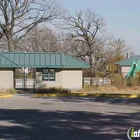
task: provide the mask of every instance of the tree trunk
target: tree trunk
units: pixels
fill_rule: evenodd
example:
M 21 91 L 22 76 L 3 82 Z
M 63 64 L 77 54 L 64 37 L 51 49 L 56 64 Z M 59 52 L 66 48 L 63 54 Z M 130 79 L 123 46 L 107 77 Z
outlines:
M 96 62 L 94 63 L 93 72 L 93 77 L 96 77 Z
M 94 59 L 94 57 L 93 57 L 93 53 L 90 53 L 90 56 L 89 56 L 89 64 L 90 64 L 90 69 L 92 73 L 92 77 L 90 81 L 90 85 L 92 86 L 93 85 L 93 77 L 96 77 L 96 65 L 97 63 L 96 63 L 96 59 Z M 93 59 L 94 59 L 94 60 Z M 94 62 L 94 63 L 93 63 Z
M 90 86 L 94 85 L 93 84 L 93 76 L 94 76 L 93 72 L 94 74 L 93 69 L 93 64 L 92 53 L 89 58 L 90 69 L 92 73 L 92 76 L 90 80 Z
M 8 51 L 13 52 L 14 50 L 14 42 L 11 34 L 10 34 L 6 35 L 6 36 L 8 43 Z

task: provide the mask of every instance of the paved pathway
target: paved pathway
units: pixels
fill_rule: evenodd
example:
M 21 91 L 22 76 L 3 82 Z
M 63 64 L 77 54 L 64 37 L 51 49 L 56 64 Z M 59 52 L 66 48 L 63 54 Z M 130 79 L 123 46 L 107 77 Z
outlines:
M 136 127 L 140 130 L 140 99 L 129 99 L 107 98 L 103 98 L 99 97 L 95 98 L 91 97 L 71 97 L 39 98 L 35 98 L 31 95 L 25 95 L 21 94 L 19 95 L 15 95 L 15 97 L 10 99 L 0 99 L 0 140 L 127 140 L 126 131 L 127 133 L 128 128 L 132 127 Z

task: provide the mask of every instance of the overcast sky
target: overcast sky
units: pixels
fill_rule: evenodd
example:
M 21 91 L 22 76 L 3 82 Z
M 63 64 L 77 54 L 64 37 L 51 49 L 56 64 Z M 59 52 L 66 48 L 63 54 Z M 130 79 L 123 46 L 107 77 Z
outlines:
M 102 16 L 103 17 L 104 17 L 107 24 L 108 32 L 113 34 L 116 38 L 120 38 L 124 39 L 129 46 L 133 47 L 133 51 L 138 54 L 140 54 L 140 0 L 60 0 L 61 4 L 72 13 L 73 13 L 77 10 L 90 8 L 91 9 Z

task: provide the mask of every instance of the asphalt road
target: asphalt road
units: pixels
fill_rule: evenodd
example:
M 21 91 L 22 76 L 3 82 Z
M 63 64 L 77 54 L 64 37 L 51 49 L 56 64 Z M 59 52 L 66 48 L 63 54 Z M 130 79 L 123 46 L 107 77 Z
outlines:
M 99 97 L 95 98 L 91 97 L 71 97 L 39 98 L 35 98 L 31 95 L 25 95 L 21 94 L 19 95 L 15 95 L 15 97 L 10 99 L 0 99 L 0 140 L 126 140 L 128 139 L 126 134 L 128 129 L 131 127 L 134 127 L 140 129 L 140 99 L 129 99 L 107 98 L 103 98 Z

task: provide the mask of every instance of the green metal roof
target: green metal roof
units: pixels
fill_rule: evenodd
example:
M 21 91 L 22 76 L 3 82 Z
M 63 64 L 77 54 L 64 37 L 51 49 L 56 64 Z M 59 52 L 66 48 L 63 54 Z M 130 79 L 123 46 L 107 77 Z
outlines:
M 135 56 L 137 57 L 134 57 L 120 61 L 115 63 L 116 64 L 120 65 L 121 66 L 131 66 L 134 60 L 137 64 L 140 59 L 140 56 Z
M 88 68 L 90 67 L 88 63 L 85 62 L 75 58 L 67 54 L 63 53 L 32 53 L 14 52 L 0 52 L 0 67 L 9 68 L 24 67 L 41 68 Z

